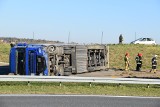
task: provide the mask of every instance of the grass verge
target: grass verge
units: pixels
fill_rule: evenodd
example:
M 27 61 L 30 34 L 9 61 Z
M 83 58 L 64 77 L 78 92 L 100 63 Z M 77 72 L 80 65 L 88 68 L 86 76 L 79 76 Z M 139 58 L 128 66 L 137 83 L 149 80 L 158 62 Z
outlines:
M 28 82 L 0 82 L 0 94 L 76 94 L 99 95 L 105 95 L 124 96 L 160 96 L 160 90 L 159 92 L 160 86 L 158 85 L 150 85 L 150 88 L 147 88 L 147 85 L 138 85 L 124 84 L 120 85 L 116 84 L 101 84 L 93 83 L 91 87 L 90 87 L 89 83 L 62 83 L 62 86 L 59 85 L 59 83 L 41 82 L 31 82 L 29 86 L 27 83 Z
M 129 54 L 130 68 L 131 70 L 135 70 L 136 68 L 136 63 L 135 58 L 138 53 L 142 53 L 143 55 L 142 59 L 143 61 L 142 66 L 142 70 L 147 70 L 151 69 L 151 60 L 154 54 L 158 54 L 156 55 L 160 56 L 159 51 L 160 53 L 160 45 L 144 45 L 136 44 L 138 45 L 132 44 L 117 44 L 113 45 L 109 45 L 109 54 L 110 64 L 110 68 L 123 69 L 124 69 L 125 66 L 124 61 L 124 56 L 127 51 Z M 160 70 L 160 66 L 158 66 L 157 65 L 157 70 Z M 158 60 L 158 65 L 159 65 L 160 62 Z M 158 58 L 159 60 L 159 57 Z
M 5 43 L 1 43 L 0 41 L 0 62 L 9 62 L 9 56 L 10 48 L 10 44 Z

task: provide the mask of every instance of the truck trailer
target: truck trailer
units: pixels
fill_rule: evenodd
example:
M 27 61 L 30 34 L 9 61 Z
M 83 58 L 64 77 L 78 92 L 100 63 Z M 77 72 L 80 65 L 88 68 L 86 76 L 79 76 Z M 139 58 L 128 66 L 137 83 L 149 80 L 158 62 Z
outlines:
M 19 43 L 15 45 L 12 45 L 10 52 L 10 72 L 11 74 L 20 75 L 43 75 L 47 76 L 54 75 L 58 76 L 65 75 L 69 75 L 94 71 L 106 70 L 106 64 L 108 63 L 106 46 L 104 45 L 89 45 L 69 44 L 33 44 Z

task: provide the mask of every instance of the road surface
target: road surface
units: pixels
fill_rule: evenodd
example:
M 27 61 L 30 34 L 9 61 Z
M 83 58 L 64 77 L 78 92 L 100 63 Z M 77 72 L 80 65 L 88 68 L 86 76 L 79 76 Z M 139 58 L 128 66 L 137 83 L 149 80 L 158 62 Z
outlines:
M 0 95 L 0 107 L 160 107 L 160 97 L 138 97 L 112 96 L 103 96 L 95 95 L 91 96 L 85 95 Z

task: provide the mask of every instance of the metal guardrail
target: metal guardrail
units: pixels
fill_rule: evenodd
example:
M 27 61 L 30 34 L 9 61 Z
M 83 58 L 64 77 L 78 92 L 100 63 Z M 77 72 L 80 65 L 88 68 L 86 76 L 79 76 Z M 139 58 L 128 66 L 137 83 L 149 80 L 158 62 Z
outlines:
M 130 78 L 107 78 L 91 77 L 74 77 L 68 76 L 70 77 L 62 76 L 18 76 L 4 75 L 0 75 L 0 81 L 25 81 L 30 82 L 34 81 L 41 82 L 81 82 L 96 83 L 118 83 L 123 84 L 121 83 L 126 84 L 160 84 L 160 79 L 146 79 Z

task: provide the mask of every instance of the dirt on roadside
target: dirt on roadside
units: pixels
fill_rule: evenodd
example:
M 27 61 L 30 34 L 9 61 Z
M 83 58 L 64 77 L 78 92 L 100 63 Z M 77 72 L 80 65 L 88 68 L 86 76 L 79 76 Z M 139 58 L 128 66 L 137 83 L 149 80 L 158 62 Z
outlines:
M 101 71 L 91 72 L 79 74 L 72 75 L 72 76 L 85 77 L 104 77 L 119 78 L 149 78 L 160 79 L 160 71 L 158 71 L 155 73 L 150 72 L 150 70 L 142 71 L 124 71 L 118 70 L 120 71 L 114 70 L 108 70 L 106 71 Z
M 90 72 L 79 74 L 72 75 L 70 76 L 87 77 L 104 77 L 119 78 L 151 78 L 160 79 L 160 71 L 158 71 L 155 73 L 151 73 L 150 70 L 142 71 L 128 71 L 127 73 L 127 71 L 112 69 L 107 69 L 109 70 L 102 71 L 98 71 Z M 0 62 L 0 75 L 7 75 L 9 72 L 9 64 L 7 63 Z

